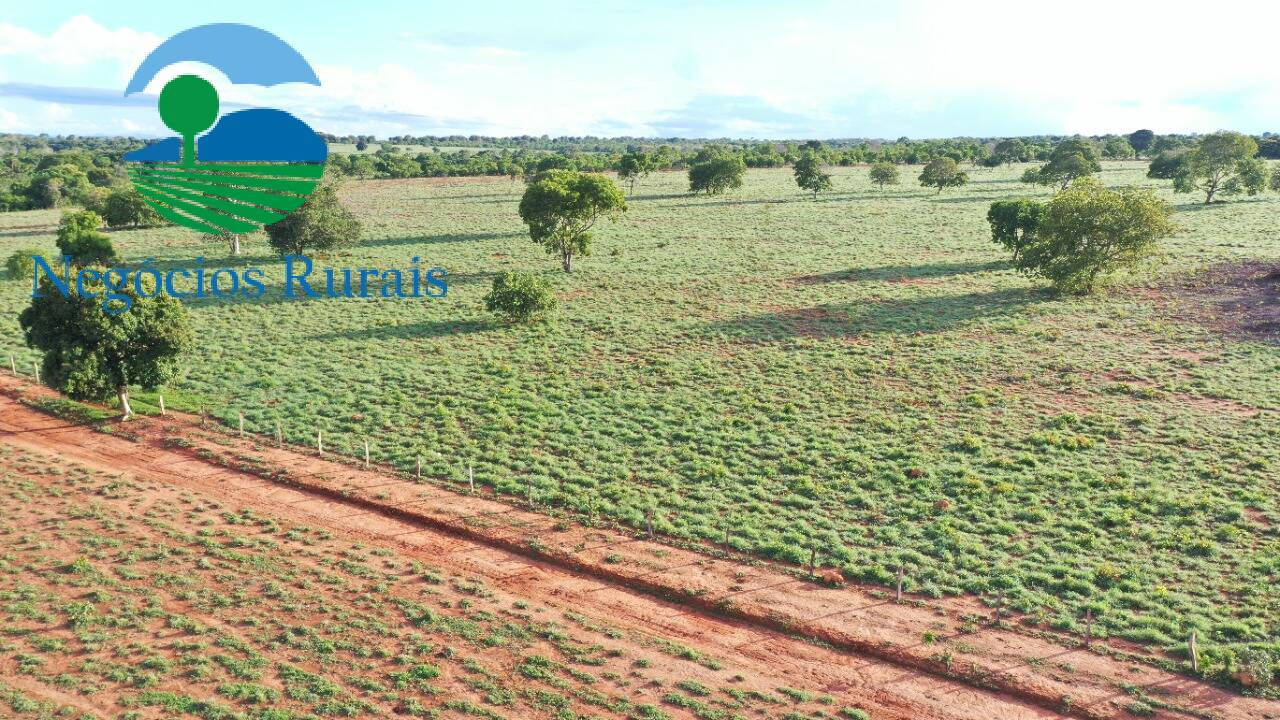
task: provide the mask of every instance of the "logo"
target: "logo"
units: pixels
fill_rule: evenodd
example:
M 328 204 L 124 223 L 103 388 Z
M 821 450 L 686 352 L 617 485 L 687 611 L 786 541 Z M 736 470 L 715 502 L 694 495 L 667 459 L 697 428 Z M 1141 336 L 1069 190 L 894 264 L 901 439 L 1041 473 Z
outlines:
M 290 113 L 278 109 L 252 108 L 219 115 L 221 103 L 214 85 L 198 75 L 184 74 L 169 80 L 158 95 L 158 111 L 163 124 L 178 135 L 124 155 L 130 177 L 136 189 L 159 215 L 178 225 L 203 232 L 223 235 L 251 232 L 278 221 L 303 204 L 320 180 L 328 152 L 327 144 L 308 125 Z M 126 96 L 142 92 L 161 71 L 177 62 L 201 62 L 219 70 L 234 84 L 270 86 L 293 82 L 321 85 L 313 69 L 299 53 L 274 34 L 248 25 L 221 23 L 190 28 L 166 40 L 143 60 L 125 89 Z

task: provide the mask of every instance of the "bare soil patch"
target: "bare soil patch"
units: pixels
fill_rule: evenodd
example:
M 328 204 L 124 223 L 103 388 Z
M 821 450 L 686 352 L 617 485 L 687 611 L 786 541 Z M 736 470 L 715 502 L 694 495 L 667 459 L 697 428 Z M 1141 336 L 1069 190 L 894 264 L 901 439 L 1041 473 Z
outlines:
M 1244 261 L 1217 264 L 1195 274 L 1177 277 L 1152 289 L 1148 296 L 1174 318 L 1198 324 L 1224 336 L 1269 342 L 1280 343 L 1280 262 Z

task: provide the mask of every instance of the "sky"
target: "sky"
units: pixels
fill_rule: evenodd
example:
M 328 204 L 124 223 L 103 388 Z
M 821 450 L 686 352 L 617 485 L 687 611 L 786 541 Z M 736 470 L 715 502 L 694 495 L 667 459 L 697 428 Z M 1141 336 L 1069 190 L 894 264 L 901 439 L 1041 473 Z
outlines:
M 341 135 L 569 135 L 789 139 L 933 137 L 1127 133 L 1142 127 L 1161 132 L 1280 131 L 1280 66 L 1274 55 L 1280 7 L 1274 0 L 1201 2 L 978 0 L 708 2 L 656 0 L 565 2 L 366 0 L 357 3 L 224 0 L 208 3 L 102 0 L 71 3 L 9 2 L 0 17 L 0 132 L 156 137 L 171 135 L 156 114 L 154 96 L 169 78 L 194 71 L 215 83 L 225 107 L 262 106 L 290 110 L 318 130 Z M 322 86 L 291 84 L 268 88 L 231 84 L 214 68 L 186 63 L 161 72 L 142 95 L 123 97 L 124 86 L 143 58 L 163 40 L 181 30 L 211 22 L 241 22 L 272 31 L 309 59 Z

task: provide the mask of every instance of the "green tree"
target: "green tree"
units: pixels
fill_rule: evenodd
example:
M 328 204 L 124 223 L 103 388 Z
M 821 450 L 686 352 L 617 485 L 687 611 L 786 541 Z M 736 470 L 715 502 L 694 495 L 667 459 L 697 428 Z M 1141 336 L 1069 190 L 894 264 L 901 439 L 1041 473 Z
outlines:
M 900 181 L 900 174 L 897 166 L 891 163 L 885 162 L 877 162 L 870 167 L 869 174 L 870 180 L 879 186 L 882 191 L 886 185 L 898 185 Z
M 589 255 L 591 237 L 590 230 L 601 217 L 615 218 L 626 209 L 626 202 L 621 190 L 613 181 L 603 175 L 582 173 L 570 170 L 550 170 L 527 187 L 519 207 L 520 218 L 528 225 L 531 239 L 543 246 L 547 252 L 559 254 L 564 272 L 571 272 L 574 254 Z
M 109 238 L 98 230 L 103 224 L 102 217 L 91 211 L 85 210 L 74 212 L 64 212 L 57 231 L 56 244 L 62 255 L 70 257 L 77 266 L 96 264 L 109 264 L 115 262 L 117 258 L 112 244 Z
M 619 162 L 618 175 L 620 180 L 629 184 L 628 195 L 634 194 L 636 182 L 640 179 L 649 175 L 653 169 L 653 158 L 648 153 L 636 151 L 623 155 Z
M 691 193 L 704 192 L 709 195 L 723 194 L 726 190 L 741 188 L 746 170 L 745 162 L 738 155 L 720 154 L 692 164 L 688 171 Z
M 103 203 L 103 217 L 109 228 L 127 227 L 148 227 L 161 225 L 165 222 L 133 187 L 122 187 L 111 191 L 106 197 Z
M 815 200 L 819 192 L 831 190 L 832 186 L 831 175 L 823 172 L 821 163 L 816 152 L 808 150 L 797 159 L 794 166 L 794 175 L 797 185 L 802 189 L 813 193 Z
M 929 162 L 924 168 L 919 177 L 920 185 L 927 187 L 935 187 L 939 193 L 948 188 L 964 186 L 968 181 L 968 175 L 960 169 L 956 161 L 949 157 L 939 157 Z
M 1154 179 L 1161 179 L 1174 180 L 1186 174 L 1186 150 L 1181 149 L 1160 152 L 1150 161 L 1147 177 Z
M 1135 148 L 1130 144 L 1129 140 L 1123 137 L 1112 137 L 1107 140 L 1103 149 L 1103 155 L 1108 158 L 1115 159 L 1127 159 L 1135 156 Z
M 1059 143 L 1052 152 L 1047 163 L 1039 168 L 1028 169 L 1022 178 L 1023 182 L 1045 185 L 1059 185 L 1063 191 L 1077 178 L 1086 177 L 1101 171 L 1097 148 L 1092 141 L 1082 138 L 1069 138 Z
M 548 317 L 557 305 L 557 299 L 546 281 L 530 273 L 504 272 L 494 278 L 490 292 L 485 296 L 484 301 L 487 310 L 503 317 L 510 322 L 528 322 Z
M 1155 133 L 1148 129 L 1141 129 L 1130 134 L 1127 138 L 1130 145 L 1135 151 L 1135 154 L 1139 157 L 1150 149 L 1155 139 Z
M 280 256 L 304 254 L 308 251 L 325 251 L 344 246 L 358 239 L 362 230 L 361 224 L 338 200 L 335 185 L 329 181 L 321 184 L 303 205 L 283 219 L 266 226 L 269 244 Z
M 129 402 L 129 387 L 135 384 L 149 389 L 171 380 L 178 373 L 180 356 L 194 344 L 184 308 L 179 301 L 159 293 L 150 278 L 144 277 L 141 294 L 122 271 L 92 267 L 81 270 L 85 292 L 71 292 L 64 296 L 47 277 L 41 280 L 40 293 L 18 317 L 27 345 L 43 352 L 42 377 L 48 384 L 74 398 L 100 401 L 117 396 L 125 420 L 133 415 Z
M 42 253 L 38 249 L 22 248 L 12 253 L 5 263 L 6 272 L 9 279 L 18 280 L 33 277 L 35 266 L 34 258 Z
M 1150 190 L 1131 187 L 1110 190 L 1094 178 L 1081 178 L 1046 203 L 1033 233 L 1024 239 L 1015 265 L 1020 271 L 1048 278 L 1060 292 L 1090 293 L 1102 279 L 1151 255 L 1160 239 L 1167 237 L 1176 230 L 1170 207 Z
M 1012 252 L 1015 263 L 1019 260 L 1022 248 L 1034 239 L 1044 207 L 1042 203 L 1029 199 L 1015 199 L 995 202 L 991 205 L 987 216 L 992 232 L 992 239 Z
M 1280 193 L 1280 167 L 1277 167 L 1271 176 L 1270 185 L 1271 189 Z
M 1175 177 L 1175 192 L 1190 192 L 1201 189 L 1205 194 L 1205 204 L 1211 204 L 1217 194 L 1232 195 L 1243 193 L 1255 195 L 1263 190 L 1266 184 L 1265 163 L 1256 157 L 1258 146 L 1253 138 L 1239 133 L 1223 131 L 1202 137 L 1186 154 L 1184 172 Z
M 992 158 L 1002 164 L 1010 165 L 1027 159 L 1028 150 L 1025 144 L 1021 139 L 1013 138 L 1000 141 L 995 146 L 992 153 Z

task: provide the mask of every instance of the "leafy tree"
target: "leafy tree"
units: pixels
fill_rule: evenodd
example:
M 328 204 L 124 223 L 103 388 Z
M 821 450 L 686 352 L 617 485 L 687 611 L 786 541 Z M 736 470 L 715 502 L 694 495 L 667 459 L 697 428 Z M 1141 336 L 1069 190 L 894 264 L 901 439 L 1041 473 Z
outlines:
M 24 248 L 16 251 L 7 259 L 5 266 L 7 275 L 10 279 L 18 280 L 32 277 L 35 269 L 34 257 L 41 254 L 39 250 Z
M 1054 148 L 1047 163 L 1043 167 L 1030 169 L 1022 177 L 1023 182 L 1045 185 L 1058 185 L 1064 190 L 1077 178 L 1090 176 L 1101 171 L 1097 149 L 1093 142 L 1083 138 L 1071 138 L 1063 141 Z
M 1172 209 L 1151 190 L 1131 187 L 1110 190 L 1094 178 L 1081 178 L 1045 204 L 1033 233 L 1024 237 L 1015 266 L 1023 272 L 1047 277 L 1059 291 L 1074 293 L 1090 293 L 1099 281 L 1119 270 L 1132 265 L 1153 253 L 1159 240 L 1172 234 L 1177 228 L 1171 219 Z
M 157 292 L 151 279 L 144 277 L 141 295 L 122 272 L 95 267 L 83 269 L 85 293 L 75 292 L 63 296 L 48 277 L 41 280 L 40 293 L 18 317 L 28 346 L 43 351 L 42 377 L 48 384 L 74 398 L 102 401 L 116 395 L 125 420 L 133 415 L 129 402 L 129 387 L 136 384 L 148 389 L 173 379 L 179 370 L 179 357 L 194 344 L 182 302 Z
M 1025 143 L 1021 139 L 1014 138 L 1003 140 L 996 144 L 992 154 L 992 158 L 1002 164 L 1012 165 L 1014 163 L 1023 161 L 1027 159 L 1028 151 Z
M 831 175 L 823 172 L 821 163 L 816 153 L 809 149 L 798 158 L 794 166 L 794 175 L 797 185 L 802 189 L 813 193 L 815 200 L 819 192 L 831 190 L 832 186 Z
M 1151 148 L 1155 138 L 1154 132 L 1148 129 L 1141 129 L 1130 134 L 1127 138 L 1130 145 L 1134 150 L 1136 155 L 1140 156 Z
M 529 226 L 530 237 L 545 248 L 548 253 L 559 253 L 564 272 L 572 272 L 572 259 L 575 254 L 588 255 L 590 250 L 590 230 L 601 217 L 616 218 L 618 214 L 626 210 L 626 202 L 620 189 L 612 180 L 597 174 L 587 174 L 569 170 L 551 170 L 527 187 L 519 207 L 520 218 Z
M 1112 137 L 1107 140 L 1103 149 L 1103 155 L 1108 158 L 1115 159 L 1127 159 L 1135 156 L 1135 149 L 1125 137 Z
M 280 221 L 266 226 L 269 244 L 279 255 L 301 255 L 309 251 L 326 251 L 346 245 L 358 239 L 362 230 L 361 224 L 338 200 L 334 183 L 326 182 L 317 187 L 314 193 L 303 205 Z
M 1169 150 L 1158 153 L 1150 162 L 1147 177 L 1154 179 L 1163 179 L 1172 180 L 1186 174 L 1186 150 Z
M 900 174 L 897 166 L 891 163 L 885 162 L 879 162 L 872 165 L 869 171 L 869 176 L 871 181 L 879 186 L 882 191 L 886 185 L 898 185 L 900 181 Z
M 919 177 L 920 185 L 927 187 L 936 187 L 939 194 L 946 188 L 964 186 L 968 181 L 968 175 L 961 170 L 954 159 L 947 157 L 941 157 L 930 161 L 924 168 Z
M 709 195 L 721 194 L 729 189 L 742 188 L 746 167 L 744 162 L 740 156 L 723 154 L 693 164 L 688 171 L 691 193 L 704 192 Z
M 545 319 L 556 307 L 557 299 L 546 281 L 530 273 L 504 272 L 494 278 L 491 290 L 484 299 L 486 309 L 505 318 L 510 322 L 527 322 L 537 319 Z
M 70 258 L 78 266 L 113 263 L 117 258 L 112 244 L 109 238 L 98 230 L 102 225 L 102 219 L 98 214 L 88 210 L 75 212 L 65 212 L 61 218 L 57 232 L 56 244 L 61 253 Z
M 1012 251 L 1015 264 L 1019 259 L 1022 248 L 1034 238 L 1044 207 L 1042 203 L 1029 199 L 1015 199 L 994 202 L 991 206 L 987 216 L 992 232 L 992 240 Z
M 1275 191 L 1280 192 L 1280 167 L 1277 167 L 1271 177 L 1270 184 L 1271 189 Z
M 76 201 L 87 191 L 90 185 L 85 171 L 79 166 L 69 163 L 60 163 L 35 173 L 29 185 L 25 188 L 24 192 L 31 207 L 40 209 L 61 207 L 67 203 Z
M 126 227 L 147 227 L 161 225 L 165 222 L 135 189 L 129 187 L 115 189 L 109 193 L 103 203 L 103 217 L 110 228 Z
M 649 175 L 653 169 L 653 158 L 646 152 L 628 152 L 619 160 L 618 176 L 621 181 L 629 183 L 628 195 L 633 194 L 637 180 Z
M 1251 137 L 1237 133 L 1224 131 L 1204 136 L 1186 153 L 1184 172 L 1174 177 L 1174 188 L 1176 192 L 1191 192 L 1197 190 L 1205 192 L 1205 204 L 1211 204 L 1216 194 L 1231 195 L 1242 193 L 1255 195 L 1263 190 L 1266 184 L 1265 165 L 1256 155 L 1258 150 L 1257 142 Z

